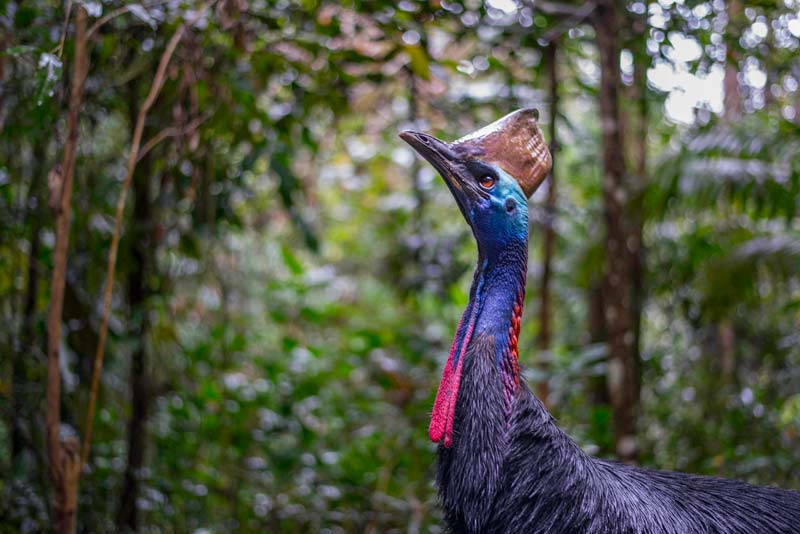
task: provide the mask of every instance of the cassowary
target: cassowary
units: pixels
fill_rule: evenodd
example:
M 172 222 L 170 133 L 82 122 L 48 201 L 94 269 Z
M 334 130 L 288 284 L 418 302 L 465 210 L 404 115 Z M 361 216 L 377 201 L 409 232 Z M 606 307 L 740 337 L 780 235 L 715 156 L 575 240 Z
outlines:
M 552 160 L 537 124 L 538 111 L 525 108 L 451 144 L 423 133 L 407 131 L 399 135 L 440 172 L 477 240 L 478 260 L 467 306 L 455 334 L 433 408 L 429 431 L 431 440 L 439 443 L 437 483 L 448 529 L 460 533 L 739 533 L 743 534 L 800 533 L 800 493 L 776 488 L 752 486 L 739 481 L 644 469 L 589 457 L 558 427 L 542 403 L 530 391 L 520 376 L 517 348 L 526 279 L 528 240 L 528 199 L 549 172 Z

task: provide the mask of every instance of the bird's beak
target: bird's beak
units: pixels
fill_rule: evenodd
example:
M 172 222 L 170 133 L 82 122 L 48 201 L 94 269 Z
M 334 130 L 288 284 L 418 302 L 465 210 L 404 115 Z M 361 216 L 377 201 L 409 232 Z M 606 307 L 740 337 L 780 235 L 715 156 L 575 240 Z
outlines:
M 398 135 L 404 140 L 432 165 L 440 174 L 449 188 L 465 218 L 470 222 L 469 211 L 469 202 L 472 198 L 469 193 L 471 189 L 461 176 L 464 171 L 460 158 L 454 152 L 451 145 L 428 134 L 411 131 L 403 131 Z

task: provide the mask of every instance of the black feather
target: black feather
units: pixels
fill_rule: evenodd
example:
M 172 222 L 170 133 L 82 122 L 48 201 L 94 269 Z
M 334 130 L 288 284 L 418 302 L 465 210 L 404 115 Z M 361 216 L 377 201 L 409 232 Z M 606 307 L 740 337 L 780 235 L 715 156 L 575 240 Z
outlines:
M 438 484 L 447 527 L 453 533 L 524 533 L 661 534 L 692 533 L 737 534 L 800 533 L 800 492 L 768 487 L 757 487 L 738 481 L 645 469 L 597 459 L 587 455 L 559 428 L 541 403 L 521 381 L 509 420 L 504 413 L 502 382 L 495 360 L 494 336 L 482 335 L 472 341 L 465 356 L 464 371 L 457 405 L 453 447 L 439 447 Z

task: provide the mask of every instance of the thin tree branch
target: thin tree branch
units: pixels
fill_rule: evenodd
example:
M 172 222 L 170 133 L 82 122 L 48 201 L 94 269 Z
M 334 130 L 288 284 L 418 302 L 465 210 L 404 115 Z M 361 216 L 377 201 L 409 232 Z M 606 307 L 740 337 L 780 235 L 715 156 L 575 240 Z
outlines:
M 105 283 L 102 318 L 94 364 L 89 401 L 84 426 L 84 442 L 81 452 L 81 466 L 86 465 L 90 451 L 94 417 L 104 354 L 105 343 L 107 335 L 116 262 L 121 232 L 122 220 L 127 196 L 138 159 L 139 152 L 146 116 L 159 94 L 165 80 L 167 67 L 178 44 L 188 28 L 194 25 L 217 0 L 210 0 L 201 6 L 192 18 L 179 26 L 169 41 L 160 59 L 159 64 L 148 94 L 138 114 L 128 158 L 126 175 L 117 201 L 115 227 L 109 252 Z
M 542 46 L 546 45 L 557 39 L 567 32 L 571 29 L 586 21 L 590 17 L 597 7 L 596 2 L 588 2 L 577 9 L 567 18 L 563 20 L 554 28 L 543 36 L 539 41 Z M 539 7 L 543 7 L 539 4 L 535 5 Z
M 110 12 L 98 19 L 89 29 L 87 34 L 88 38 L 92 38 L 95 33 L 107 22 L 112 19 L 129 12 L 132 5 L 125 5 Z
M 171 126 L 160 131 L 143 145 L 137 157 L 137 163 L 146 156 L 146 154 L 162 141 L 169 137 L 174 137 L 188 135 L 196 129 L 212 115 L 209 113 L 194 119 L 182 128 Z
M 57 50 L 57 55 L 59 59 L 63 56 L 62 55 L 66 37 L 72 4 L 72 0 L 68 0 L 64 21 L 62 29 L 61 36 Z
M 86 34 L 88 16 L 83 6 L 78 6 L 76 16 L 76 27 L 73 69 L 67 119 L 67 138 L 65 144 L 61 172 L 52 173 L 53 179 L 50 184 L 53 214 L 55 219 L 56 236 L 47 327 L 48 337 L 48 354 L 46 404 L 46 437 L 51 476 L 55 489 L 55 515 L 57 532 L 74 533 L 77 502 L 77 488 L 80 466 L 76 449 L 79 445 L 74 438 L 62 441 L 60 436 L 61 380 L 59 361 L 60 346 L 71 210 L 71 201 L 78 137 L 79 113 L 82 103 L 84 84 L 88 71 L 88 56 Z

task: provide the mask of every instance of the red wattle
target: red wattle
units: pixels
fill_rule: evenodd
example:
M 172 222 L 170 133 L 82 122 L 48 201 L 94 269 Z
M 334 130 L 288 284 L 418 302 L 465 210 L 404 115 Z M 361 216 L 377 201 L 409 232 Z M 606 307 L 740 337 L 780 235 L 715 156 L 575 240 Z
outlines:
M 449 398 L 449 402 L 447 410 L 447 414 L 444 441 L 444 446 L 448 448 L 451 446 L 455 412 L 462 371 L 463 359 L 463 354 L 458 362 L 456 370 L 451 383 L 451 388 L 452 392 Z
M 450 355 L 445 365 L 441 381 L 437 393 L 433 408 L 432 415 L 429 427 L 429 436 L 432 442 L 439 442 L 444 435 L 446 426 L 447 402 L 451 394 L 453 350 Z
M 453 369 L 453 361 L 457 343 L 454 341 L 444 368 L 442 377 L 434 404 L 429 430 L 429 436 L 432 442 L 441 442 L 444 438 L 444 447 L 451 447 L 455 412 L 464 356 L 471 337 L 475 321 L 473 316 L 464 338 L 455 369 Z M 456 331 L 460 331 L 461 323 Z

